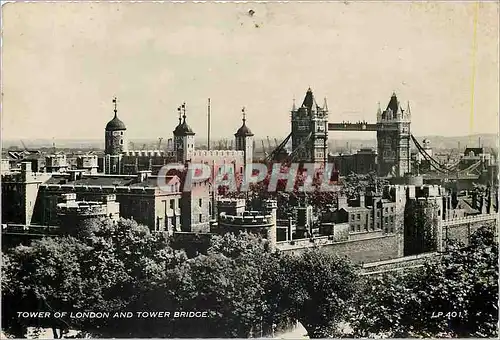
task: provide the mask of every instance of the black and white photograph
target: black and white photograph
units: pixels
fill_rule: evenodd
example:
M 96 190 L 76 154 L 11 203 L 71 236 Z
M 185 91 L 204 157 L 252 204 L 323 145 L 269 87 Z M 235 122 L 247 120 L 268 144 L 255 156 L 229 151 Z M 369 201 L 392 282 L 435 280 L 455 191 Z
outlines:
M 0 338 L 56 339 L 85 338 L 248 338 L 289 339 L 346 338 L 499 338 L 498 220 L 499 186 L 499 1 L 346 1 L 295 2 L 257 1 L 140 1 L 2 1 L 1 12 L 1 317 Z

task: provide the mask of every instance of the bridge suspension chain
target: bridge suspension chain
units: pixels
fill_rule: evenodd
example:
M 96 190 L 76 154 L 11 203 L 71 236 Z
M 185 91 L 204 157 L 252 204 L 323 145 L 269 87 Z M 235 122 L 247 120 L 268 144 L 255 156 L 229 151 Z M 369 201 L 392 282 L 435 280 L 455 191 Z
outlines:
M 416 138 L 412 135 L 410 135 L 412 140 L 417 148 L 418 151 L 423 155 L 425 159 L 429 161 L 431 166 L 436 170 L 443 173 L 447 173 L 451 172 L 455 169 L 458 164 L 459 163 L 457 163 L 450 167 L 445 167 L 432 157 L 427 152 L 420 144 Z

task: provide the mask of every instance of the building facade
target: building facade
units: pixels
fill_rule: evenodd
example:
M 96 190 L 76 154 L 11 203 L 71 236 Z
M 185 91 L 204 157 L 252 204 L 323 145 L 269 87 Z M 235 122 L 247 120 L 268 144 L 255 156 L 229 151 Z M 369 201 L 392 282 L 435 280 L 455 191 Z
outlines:
M 291 113 L 291 125 L 292 153 L 297 161 L 303 162 L 322 163 L 327 162 L 328 152 L 328 107 L 325 99 L 323 107 L 318 106 L 312 91 L 309 87 L 306 93 L 304 100 L 301 106 L 297 109 L 294 103 Z
M 411 165 L 410 160 L 411 156 L 410 147 L 411 129 L 410 131 L 411 115 L 409 103 L 406 109 L 403 109 L 395 93 L 393 94 L 386 109 L 382 112 L 379 106 L 377 114 L 377 152 L 378 174 L 381 176 L 402 177 L 406 174 L 411 172 Z

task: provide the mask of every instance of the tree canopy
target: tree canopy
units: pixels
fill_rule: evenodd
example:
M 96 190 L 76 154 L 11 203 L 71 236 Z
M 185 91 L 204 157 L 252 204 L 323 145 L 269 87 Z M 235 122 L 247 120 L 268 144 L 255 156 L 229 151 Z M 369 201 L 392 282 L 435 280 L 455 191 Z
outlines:
M 470 245 L 466 247 L 462 244 L 456 243 L 445 253 L 436 259 L 425 264 L 424 268 L 407 273 L 393 273 L 365 278 L 363 293 L 359 295 L 357 306 L 352 315 L 351 322 L 357 336 L 365 337 L 383 334 L 389 337 L 498 337 L 498 310 L 497 306 L 498 296 L 498 246 L 494 232 L 490 228 L 483 227 L 473 234 Z
M 85 332 L 95 337 L 235 337 L 266 336 L 299 320 L 312 338 L 341 336 L 340 322 L 347 321 L 354 330 L 354 336 L 463 336 L 488 337 L 497 335 L 498 248 L 493 231 L 482 227 L 473 236 L 468 246 L 457 244 L 423 267 L 403 274 L 394 272 L 383 275 L 360 276 L 359 268 L 345 258 L 341 258 L 321 248 L 314 248 L 298 254 L 287 254 L 270 251 L 267 241 L 248 234 L 213 236 L 207 252 L 190 258 L 183 251 L 172 248 L 164 234 L 154 233 L 130 220 L 120 220 L 117 224 L 110 221 L 95 221 L 84 228 L 78 235 L 38 240 L 27 246 L 12 248 L 3 254 L 2 307 L 3 331 L 22 338 L 29 327 L 53 328 L 55 337 L 59 337 L 68 329 Z M 106 311 L 111 312 L 164 311 L 207 312 L 207 318 L 124 318 L 76 319 L 67 317 L 23 319 L 16 313 L 33 311 Z

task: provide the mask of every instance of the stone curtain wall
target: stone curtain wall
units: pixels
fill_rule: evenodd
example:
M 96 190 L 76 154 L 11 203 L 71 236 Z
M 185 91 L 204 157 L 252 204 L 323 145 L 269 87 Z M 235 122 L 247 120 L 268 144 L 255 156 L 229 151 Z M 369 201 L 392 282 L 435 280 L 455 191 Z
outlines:
M 442 234 L 443 250 L 446 250 L 446 246 L 449 240 L 454 240 L 462 242 L 466 246 L 469 244 L 470 236 L 478 229 L 482 226 L 497 227 L 497 220 L 493 219 L 486 221 L 478 221 L 467 223 L 455 225 L 446 225 L 442 226 Z
M 321 244 L 317 243 L 322 249 L 336 254 L 340 256 L 345 256 L 349 258 L 354 262 L 359 263 L 366 263 L 393 259 L 398 257 L 398 248 L 397 235 L 392 234 L 383 236 L 368 238 L 360 240 L 352 240 L 341 242 L 333 242 Z M 288 242 L 278 243 L 278 248 L 282 251 L 297 254 L 306 250 L 316 245 L 308 239 L 305 240 L 295 240 L 294 245 L 292 245 Z

